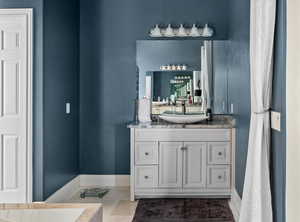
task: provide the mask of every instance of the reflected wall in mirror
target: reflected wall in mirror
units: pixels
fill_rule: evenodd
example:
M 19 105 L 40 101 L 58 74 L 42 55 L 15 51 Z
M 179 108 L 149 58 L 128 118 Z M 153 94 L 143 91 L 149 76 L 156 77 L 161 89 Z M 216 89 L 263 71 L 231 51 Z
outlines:
M 200 113 L 205 112 L 207 108 L 211 108 L 214 114 L 227 113 L 227 41 L 221 41 L 183 40 L 142 40 L 137 42 L 137 65 L 139 72 L 139 98 L 148 97 L 152 99 L 152 114 L 161 114 L 167 112 L 180 113 L 184 112 L 191 113 Z M 182 71 L 162 71 L 160 67 L 174 64 L 185 64 L 188 70 Z

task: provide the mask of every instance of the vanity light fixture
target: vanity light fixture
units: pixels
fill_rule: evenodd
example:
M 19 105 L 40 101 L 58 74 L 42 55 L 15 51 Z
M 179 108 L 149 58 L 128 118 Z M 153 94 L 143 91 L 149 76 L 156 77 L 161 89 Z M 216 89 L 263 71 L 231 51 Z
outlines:
M 176 37 L 212 37 L 214 33 L 213 29 L 207 24 L 202 28 L 201 27 L 197 27 L 194 23 L 191 28 L 184 27 L 184 25 L 180 23 L 179 27 L 175 28 L 170 25 L 172 24 L 168 24 L 166 28 L 161 28 L 157 23 L 154 28 L 151 29 L 149 35 L 154 38 L 160 37 L 165 37 L 169 38 Z
M 187 70 L 187 65 L 183 64 L 170 64 L 168 65 L 164 65 L 160 66 L 160 70 L 165 71 L 183 71 Z

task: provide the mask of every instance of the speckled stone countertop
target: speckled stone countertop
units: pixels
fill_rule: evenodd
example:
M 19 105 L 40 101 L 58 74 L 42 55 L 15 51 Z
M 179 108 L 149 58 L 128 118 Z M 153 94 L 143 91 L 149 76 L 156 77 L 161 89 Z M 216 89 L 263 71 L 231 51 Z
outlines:
M 147 123 L 133 122 L 127 125 L 128 128 L 176 128 L 201 129 L 201 128 L 208 129 L 228 128 L 227 129 L 235 128 L 235 120 L 232 116 L 228 115 L 214 115 L 212 121 L 206 121 L 206 120 L 199 123 L 191 124 L 177 124 L 164 121 L 160 119 Z
M 21 210 L 28 209 L 26 210 L 41 209 L 72 209 L 77 208 L 84 209 L 84 210 L 80 216 L 76 221 L 77 222 L 97 222 L 102 221 L 102 205 L 100 204 L 77 204 L 73 203 L 67 204 L 61 204 L 51 203 L 39 202 L 41 203 L 21 204 L 0 204 L 0 210 Z

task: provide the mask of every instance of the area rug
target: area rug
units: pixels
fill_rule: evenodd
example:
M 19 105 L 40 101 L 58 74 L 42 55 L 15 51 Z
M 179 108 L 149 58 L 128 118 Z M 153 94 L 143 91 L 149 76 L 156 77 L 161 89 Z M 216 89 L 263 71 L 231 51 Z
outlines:
M 224 199 L 141 199 L 138 204 L 133 221 L 134 222 L 234 222 L 234 219 L 232 213 L 228 204 L 228 200 Z

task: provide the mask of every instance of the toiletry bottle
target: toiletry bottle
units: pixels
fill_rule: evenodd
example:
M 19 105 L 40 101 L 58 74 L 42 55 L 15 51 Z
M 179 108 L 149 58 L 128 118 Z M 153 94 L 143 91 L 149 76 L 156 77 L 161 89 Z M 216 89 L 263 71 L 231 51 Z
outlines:
M 191 95 L 189 91 L 187 92 L 188 100 L 189 104 L 193 104 L 192 96 Z
M 193 100 L 191 94 L 189 97 L 189 104 L 193 104 Z

